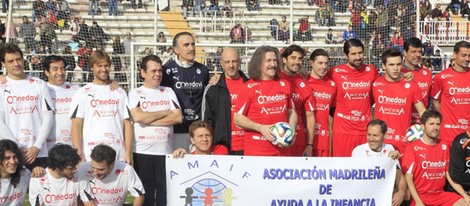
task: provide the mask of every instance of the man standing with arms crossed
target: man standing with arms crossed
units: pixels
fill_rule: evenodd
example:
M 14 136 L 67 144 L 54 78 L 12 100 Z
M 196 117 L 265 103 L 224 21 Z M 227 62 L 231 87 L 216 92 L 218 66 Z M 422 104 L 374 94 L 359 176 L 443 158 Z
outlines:
M 110 87 L 109 78 L 110 65 L 111 61 L 107 53 L 102 50 L 95 50 L 90 57 L 90 64 L 92 67 L 94 77 L 93 81 L 79 89 L 73 96 L 69 115 L 72 119 L 72 137 L 73 145 L 82 159 L 89 161 L 91 151 L 97 144 L 106 144 L 114 148 L 118 155 L 116 159 L 131 163 L 131 157 L 133 138 L 132 126 L 129 119 L 127 94 L 121 87 L 112 92 Z
M 403 157 L 402 164 L 406 182 L 412 198 L 411 205 L 421 206 L 428 205 L 457 206 L 467 206 L 470 202 L 470 197 L 465 193 L 460 185 L 454 183 L 448 174 L 449 154 L 449 147 L 439 139 L 439 134 L 442 117 L 440 113 L 434 110 L 430 110 L 423 113 L 420 121 L 424 131 L 424 137 L 413 142 L 407 147 Z M 445 192 L 444 187 L 446 183 L 446 178 L 453 188 L 458 191 L 459 195 L 452 192 Z
M 163 79 L 161 85 L 172 88 L 176 95 L 180 104 L 183 115 L 183 123 L 174 126 L 175 132 L 172 141 L 173 149 L 182 147 L 183 148 L 188 148 L 189 144 L 188 133 L 188 128 L 191 123 L 201 118 L 201 108 L 204 90 L 208 83 L 209 79 L 209 75 L 207 67 L 199 62 L 195 61 L 196 48 L 195 45 L 195 40 L 191 33 L 187 32 L 181 32 L 176 34 L 173 40 L 174 51 L 177 56 L 174 60 L 166 63 L 163 68 Z
M 336 107 L 333 124 L 332 149 L 332 156 L 339 157 L 345 157 L 350 156 L 353 149 L 357 146 L 366 142 L 366 128 L 367 124 L 371 119 L 371 107 L 372 105 L 370 96 L 372 84 L 379 75 L 377 70 L 372 64 L 368 65 L 364 64 L 364 45 L 359 39 L 349 39 L 344 44 L 343 51 L 347 59 L 347 63 L 333 67 L 327 74 L 338 86 L 336 98 Z
M 213 140 L 214 144 L 222 144 L 229 148 L 232 155 L 243 155 L 244 130 L 235 124 L 233 120 L 233 109 L 237 102 L 240 93 L 245 91 L 243 83 L 249 80 L 248 79 L 243 72 L 239 70 L 240 58 L 236 49 L 232 48 L 224 48 L 222 53 L 220 62 L 223 69 L 223 73 L 215 85 L 207 85 L 203 101 L 203 117 L 204 121 L 210 122 L 214 129 L 214 133 Z
M 6 44 L 0 50 L 0 60 L 7 71 L 7 81 L 0 85 L 0 139 L 9 139 L 15 141 L 19 146 L 23 152 L 28 169 L 32 170 L 36 166 L 46 167 L 47 152 L 46 139 L 50 132 L 53 123 L 54 113 L 53 115 L 54 106 L 52 102 L 50 94 L 45 82 L 37 78 L 31 77 L 26 75 L 23 69 L 24 65 L 23 53 L 17 45 L 11 44 Z
M 134 122 L 134 130 L 135 138 L 133 159 L 134 161 L 134 168 L 142 181 L 146 192 L 144 205 L 153 206 L 157 205 L 166 206 L 166 193 L 165 154 L 172 154 L 172 149 L 171 140 L 173 136 L 173 125 L 178 124 L 182 122 L 182 113 L 176 96 L 172 89 L 168 87 L 160 86 L 162 79 L 162 63 L 159 57 L 155 55 L 150 55 L 143 58 L 140 73 L 144 81 L 144 85 L 129 92 L 129 103 L 131 110 L 131 115 Z
M 302 72 L 302 64 L 305 53 L 304 49 L 297 45 L 291 45 L 285 49 L 282 54 L 281 53 L 284 66 L 280 73 L 280 77 L 285 79 L 290 83 L 292 99 L 294 104 L 298 119 L 297 126 L 295 129 L 296 133 L 296 141 L 290 148 L 291 156 L 312 156 L 312 151 L 314 140 L 314 132 L 315 122 L 314 109 L 315 103 L 312 95 L 312 89 L 308 85 L 308 81 L 298 72 Z
M 448 146 L 450 146 L 454 138 L 459 134 L 465 131 L 469 128 L 470 118 L 470 72 L 469 68 L 470 58 L 470 43 L 466 41 L 461 41 L 455 44 L 453 55 L 454 59 L 453 64 L 450 68 L 445 69 L 434 77 L 434 83 L 431 91 L 431 95 L 433 99 L 433 103 L 436 110 L 442 112 L 443 117 L 441 138 Z
M 401 74 L 402 66 L 402 54 L 398 49 L 392 48 L 382 53 L 382 66 L 385 70 L 385 75 L 378 78 L 374 81 L 372 88 L 372 96 L 375 103 L 375 109 L 374 118 L 383 120 L 387 123 L 388 129 L 387 134 L 385 137 L 385 143 L 393 145 L 399 152 L 403 154 L 408 143 L 406 136 L 406 132 L 411 123 L 412 108 L 415 108 L 420 116 L 426 109 L 422 101 L 419 86 L 413 82 L 406 82 Z
M 429 108 L 429 96 L 432 84 L 432 72 L 427 68 L 420 66 L 420 64 L 422 61 L 422 52 L 423 45 L 420 39 L 415 37 L 411 37 L 405 41 L 404 45 L 403 56 L 404 57 L 403 72 L 412 72 L 414 77 L 413 80 L 419 87 L 420 91 L 420 95 L 425 108 Z M 412 120 L 411 124 L 415 124 L 420 123 L 420 117 L 418 113 L 415 108 L 412 108 Z
M 330 119 L 330 109 L 334 106 L 336 95 L 337 85 L 327 76 L 329 59 L 328 53 L 322 49 L 316 49 L 311 53 L 309 62 L 312 68 L 309 80 L 309 85 L 312 89 L 315 104 L 315 132 L 313 148 L 313 156 L 320 157 L 326 157 L 331 156 L 330 143 Z
M 251 79 L 245 83 L 244 92 L 240 94 L 239 99 L 235 107 L 234 120 L 235 124 L 245 129 L 244 154 L 254 156 L 285 156 L 289 155 L 288 150 L 272 144 L 275 140 L 271 131 L 271 127 L 278 122 L 288 122 L 294 129 L 297 123 L 297 115 L 292 100 L 290 85 L 286 80 L 279 78 L 278 74 L 280 65 L 279 52 L 276 48 L 268 46 L 261 46 L 254 53 L 248 67 L 248 72 Z

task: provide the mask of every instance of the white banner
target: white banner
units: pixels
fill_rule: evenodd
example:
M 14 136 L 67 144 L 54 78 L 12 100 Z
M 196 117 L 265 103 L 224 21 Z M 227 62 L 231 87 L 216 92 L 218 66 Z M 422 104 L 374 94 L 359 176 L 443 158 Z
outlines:
M 175 159 L 168 155 L 166 163 L 168 205 L 173 206 L 203 206 L 207 205 L 218 206 L 323 206 L 347 206 L 351 205 L 370 206 L 374 205 L 385 206 L 391 205 L 392 195 L 396 170 L 396 164 L 389 158 L 316 158 L 294 157 L 263 157 L 241 156 L 210 156 L 188 155 L 181 159 Z

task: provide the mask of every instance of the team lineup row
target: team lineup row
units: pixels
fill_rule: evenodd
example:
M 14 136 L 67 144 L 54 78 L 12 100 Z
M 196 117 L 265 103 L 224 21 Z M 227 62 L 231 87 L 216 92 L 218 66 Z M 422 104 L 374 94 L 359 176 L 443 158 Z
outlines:
M 345 42 L 344 51 L 348 63 L 328 69 L 328 54 L 320 49 L 313 52 L 310 57 L 312 72 L 308 75 L 302 76 L 301 62 L 305 53 L 301 47 L 293 45 L 286 48 L 281 55 L 277 49 L 267 46 L 260 47 L 254 53 L 248 69 L 249 80 L 238 69 L 240 61 L 236 50 L 228 47 L 222 52 L 221 61 L 224 73 L 208 87 L 209 76 L 207 67 L 195 61 L 195 43 L 191 34 L 183 32 L 175 36 L 173 44 L 177 57 L 163 66 L 159 58 L 155 56 L 144 57 L 140 74 L 144 79 L 144 85 L 129 92 L 129 96 L 120 88 L 111 91 L 109 77 L 110 56 L 98 49 L 90 57 L 94 78 L 93 82 L 79 88 L 64 81 L 66 63 L 57 57 L 46 58 L 44 65 L 45 73 L 48 78 L 48 84 L 24 74 L 21 50 L 7 44 L 0 52 L 0 59 L 7 72 L 7 81 L 2 84 L 0 115 L 2 131 L 1 138 L 14 140 L 22 148 L 28 167 L 45 166 L 48 148 L 60 141 L 73 145 L 82 159 L 89 161 L 92 149 L 99 144 L 110 145 L 117 153 L 117 158 L 128 163 L 134 162 L 134 166 L 145 187 L 145 205 L 166 205 L 164 156 L 177 148 L 189 148 L 188 128 L 191 123 L 201 118 L 211 123 L 214 130 L 214 145 L 225 145 L 232 154 L 292 156 L 350 156 L 353 148 L 366 142 L 366 125 L 371 119 L 371 106 L 375 103 L 375 118 L 384 119 L 388 126 L 385 142 L 392 144 L 403 154 L 407 144 L 403 134 L 413 121 L 417 121 L 428 106 L 428 99 L 431 94 L 435 108 L 443 112 L 443 123 L 441 139 L 451 142 L 456 135 L 466 130 L 468 126 L 468 105 L 470 93 L 466 79 L 470 53 L 469 42 L 459 42 L 454 50 L 454 66 L 435 76 L 433 84 L 430 70 L 419 67 L 422 45 L 420 40 L 413 38 L 407 41 L 403 55 L 395 50 L 389 50 L 383 54 L 384 77 L 380 77 L 373 65 L 363 65 L 363 43 L 354 39 Z M 288 122 L 297 130 L 295 144 L 289 148 L 281 148 L 270 143 L 275 140 L 270 131 L 270 125 L 281 121 Z M 329 112 L 334 113 L 332 141 L 332 149 L 330 150 Z M 195 153 L 210 153 L 215 147 L 210 147 L 204 151 L 197 149 Z M 28 117 L 33 121 L 23 121 Z

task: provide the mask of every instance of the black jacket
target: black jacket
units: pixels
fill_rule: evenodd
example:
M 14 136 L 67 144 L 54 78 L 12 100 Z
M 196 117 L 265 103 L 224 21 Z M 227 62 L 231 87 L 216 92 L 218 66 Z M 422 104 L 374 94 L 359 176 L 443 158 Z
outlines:
M 225 81 L 225 75 L 226 74 L 222 73 L 219 80 L 216 85 L 209 85 L 206 87 L 202 107 L 203 120 L 207 121 L 211 123 L 214 129 L 213 140 L 213 145 L 220 144 L 224 144 L 230 151 L 231 147 L 231 97 Z M 243 79 L 245 83 L 248 79 L 245 74 L 240 70 L 239 73 Z

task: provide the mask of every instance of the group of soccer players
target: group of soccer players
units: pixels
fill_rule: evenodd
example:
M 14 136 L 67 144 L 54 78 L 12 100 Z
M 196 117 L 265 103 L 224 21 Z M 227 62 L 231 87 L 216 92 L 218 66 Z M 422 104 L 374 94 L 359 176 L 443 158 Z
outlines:
M 16 205 L 22 203 L 29 184 L 31 203 L 41 205 L 77 204 L 78 198 L 87 205 L 121 205 L 129 191 L 134 198 L 134 205 L 166 205 L 165 155 L 172 153 L 181 157 L 187 151 L 196 154 L 230 154 L 234 155 L 343 157 L 351 155 L 357 146 L 362 146 L 363 156 L 389 156 L 400 160 L 405 176 L 397 176 L 397 192 L 392 205 L 399 205 L 411 195 L 412 205 L 470 205 L 470 198 L 466 194 L 470 188 L 470 164 L 466 163 L 470 150 L 467 131 L 470 112 L 470 87 L 468 66 L 470 62 L 470 43 L 462 41 L 455 45 L 452 66 L 433 77 L 430 70 L 420 66 L 423 46 L 418 38 L 410 38 L 405 43 L 403 53 L 391 48 L 382 54 L 382 64 L 385 72 L 382 77 L 373 65 L 364 64 L 364 44 L 355 38 L 345 41 L 343 49 L 347 63 L 330 68 L 328 52 L 320 48 L 310 53 L 309 62 L 312 69 L 309 75 L 302 66 L 306 52 L 301 46 L 292 45 L 280 51 L 272 46 L 260 46 L 254 53 L 248 66 L 248 77 L 239 70 L 240 58 L 237 49 L 224 48 L 220 61 L 224 73 L 210 78 L 207 67 L 195 61 L 195 39 L 189 32 L 176 34 L 173 41 L 176 58 L 163 66 L 159 57 L 154 55 L 143 57 L 139 73 L 144 79 L 143 85 L 128 94 L 109 78 L 111 60 L 104 51 L 97 50 L 89 57 L 94 81 L 80 88 L 65 81 L 65 59 L 56 55 L 47 56 L 42 65 L 49 82 L 25 75 L 23 54 L 16 45 L 8 44 L 0 49 L 0 60 L 7 73 L 6 79 L 0 85 L 0 175 L 9 181 L 2 181 L 0 189 L 0 205 Z M 294 145 L 288 147 L 280 146 L 271 131 L 272 125 L 278 122 L 288 122 L 296 132 Z M 423 139 L 409 144 L 405 137 L 406 128 L 415 123 L 422 123 L 425 133 Z M 446 175 L 455 194 L 438 196 L 443 192 Z M 373 104 L 375 108 L 374 118 L 384 120 L 374 123 L 372 112 Z M 403 189 L 404 178 L 409 190 Z M 430 110 L 429 98 L 435 110 Z M 330 116 L 334 118 L 330 131 Z M 23 164 L 30 170 L 22 169 Z

